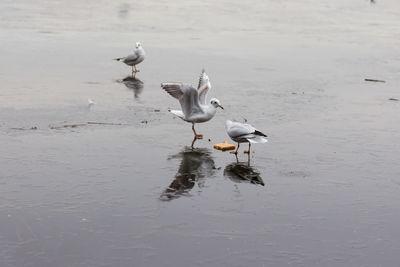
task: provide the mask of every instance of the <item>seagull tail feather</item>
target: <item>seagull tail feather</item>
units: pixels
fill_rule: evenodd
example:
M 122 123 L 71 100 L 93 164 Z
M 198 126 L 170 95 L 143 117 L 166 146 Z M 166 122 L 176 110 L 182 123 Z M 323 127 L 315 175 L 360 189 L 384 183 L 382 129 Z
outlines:
M 267 138 L 263 136 L 256 136 L 252 138 L 248 138 L 247 140 L 251 143 L 264 143 L 268 142 Z
M 185 116 L 181 110 L 173 110 L 169 109 L 168 111 L 175 115 L 176 116 L 182 119 L 183 121 L 185 118 Z

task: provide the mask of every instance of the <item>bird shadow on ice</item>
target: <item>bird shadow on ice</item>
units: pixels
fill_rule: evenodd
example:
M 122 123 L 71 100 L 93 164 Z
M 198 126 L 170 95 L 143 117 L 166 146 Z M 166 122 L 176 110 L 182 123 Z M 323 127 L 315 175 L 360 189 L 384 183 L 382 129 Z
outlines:
M 260 174 L 254 167 L 250 166 L 249 160 L 248 162 L 239 162 L 238 160 L 235 162 L 227 165 L 224 170 L 224 176 L 237 183 L 246 182 L 254 184 L 259 184 L 263 186 L 265 185 Z
M 185 147 L 182 151 L 168 158 L 169 160 L 174 159 L 180 159 L 180 165 L 174 179 L 168 187 L 163 192 L 160 197 L 160 200 L 165 201 L 169 201 L 184 196 L 189 196 L 189 192 L 196 184 L 200 188 L 204 187 L 205 179 L 212 176 L 216 170 L 215 164 L 209 149 L 203 148 L 197 148 Z
M 139 97 L 142 92 L 144 87 L 144 83 L 139 79 L 135 77 L 129 76 L 128 76 L 124 78 L 115 82 L 120 83 L 121 83 L 125 85 L 129 90 L 132 90 L 134 98 L 136 101 L 140 101 Z

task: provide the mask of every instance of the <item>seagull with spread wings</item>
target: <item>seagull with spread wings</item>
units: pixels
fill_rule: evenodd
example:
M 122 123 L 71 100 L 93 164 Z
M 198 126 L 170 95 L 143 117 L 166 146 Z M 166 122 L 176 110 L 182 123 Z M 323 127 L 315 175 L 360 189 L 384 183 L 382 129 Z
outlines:
M 192 123 L 192 129 L 196 140 L 204 138 L 201 134 L 197 134 L 194 127 L 195 123 L 200 123 L 208 121 L 213 118 L 216 113 L 217 108 L 219 107 L 223 109 L 218 99 L 212 98 L 208 105 L 206 102 L 207 92 L 211 89 L 211 85 L 208 77 L 203 68 L 199 81 L 198 88 L 196 89 L 190 85 L 186 85 L 181 83 L 172 83 L 170 82 L 161 84 L 162 89 L 163 89 L 175 98 L 179 100 L 182 110 L 168 110 L 172 113 L 183 120 Z

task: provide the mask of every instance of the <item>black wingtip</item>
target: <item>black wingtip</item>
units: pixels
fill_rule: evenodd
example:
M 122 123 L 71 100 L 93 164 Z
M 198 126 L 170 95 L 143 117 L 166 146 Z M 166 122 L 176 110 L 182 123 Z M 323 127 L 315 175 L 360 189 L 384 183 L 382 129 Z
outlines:
M 266 137 L 268 136 L 263 133 L 257 130 L 255 130 L 253 134 L 265 137 Z

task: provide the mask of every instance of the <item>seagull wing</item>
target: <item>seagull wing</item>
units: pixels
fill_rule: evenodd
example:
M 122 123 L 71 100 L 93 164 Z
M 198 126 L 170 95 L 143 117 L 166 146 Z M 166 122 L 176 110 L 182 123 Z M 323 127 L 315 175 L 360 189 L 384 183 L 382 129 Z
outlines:
M 232 123 L 228 126 L 227 131 L 228 135 L 232 138 L 236 138 L 245 136 L 250 134 L 253 133 L 256 129 L 250 125 L 237 122 L 230 122 Z
M 182 110 L 186 118 L 188 118 L 194 114 L 200 114 L 204 112 L 200 106 L 198 91 L 194 88 L 188 85 L 185 85 L 181 83 L 161 83 L 161 87 L 173 97 L 179 100 Z
M 132 51 L 134 52 L 123 59 L 124 63 L 129 64 L 127 65 L 132 64 L 133 64 L 137 61 L 139 57 L 139 52 L 138 54 L 136 50 L 134 51 Z
M 173 83 L 167 82 L 169 83 L 161 83 L 161 85 L 162 89 L 163 89 L 172 96 L 177 99 L 180 100 L 180 99 L 183 95 L 184 94 L 182 90 L 183 84 L 181 83 Z
M 206 99 L 208 91 L 211 89 L 211 86 L 208 75 L 206 74 L 204 69 L 203 69 L 201 74 L 200 75 L 198 86 L 197 91 L 198 89 L 199 100 L 200 104 L 205 105 L 206 105 Z

